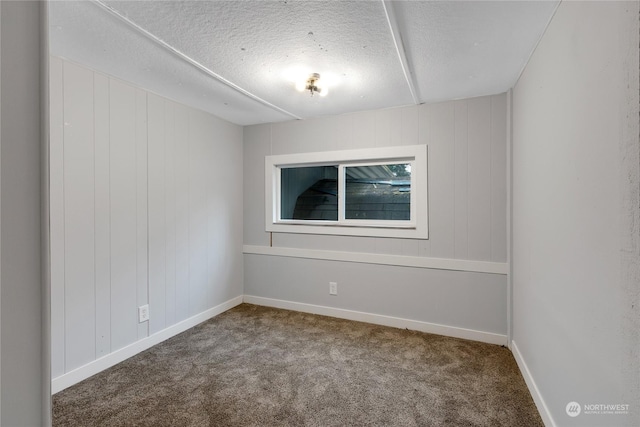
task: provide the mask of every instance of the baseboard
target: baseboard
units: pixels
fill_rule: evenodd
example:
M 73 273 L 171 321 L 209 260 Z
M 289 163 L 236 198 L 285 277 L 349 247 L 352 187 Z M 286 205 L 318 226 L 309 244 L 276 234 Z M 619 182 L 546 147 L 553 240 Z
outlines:
M 121 362 L 168 339 L 193 327 L 226 311 L 242 303 L 244 297 L 241 295 L 182 321 L 156 333 L 111 353 L 74 370 L 64 374 L 52 380 L 51 389 L 53 394 L 63 390 Z
M 57 393 L 164 341 L 228 310 L 244 302 L 253 304 L 328 316 L 380 325 L 412 330 L 499 345 L 507 345 L 506 335 L 492 333 L 413 320 L 336 308 L 247 295 L 236 297 L 219 305 L 169 327 L 144 339 L 138 341 L 58 377 L 53 379 L 51 387 L 53 394 Z M 517 361 L 530 388 L 530 382 L 516 355 Z M 513 342 L 514 356 L 518 349 Z M 540 407 L 536 399 L 536 404 L 541 412 Z M 547 425 L 556 426 L 552 423 Z M 532 395 L 536 396 L 532 390 Z
M 511 350 L 518 366 L 522 374 L 536 406 L 546 427 L 556 427 L 556 424 L 531 374 L 519 350 L 515 341 L 511 341 Z
M 261 297 L 255 296 L 245 295 L 243 301 L 247 303 L 302 312 L 322 315 L 374 324 L 435 334 L 452 337 L 465 339 L 499 345 L 507 345 L 507 339 L 506 335 L 492 333 L 413 320 L 388 316 L 342 309 L 282 300 Z

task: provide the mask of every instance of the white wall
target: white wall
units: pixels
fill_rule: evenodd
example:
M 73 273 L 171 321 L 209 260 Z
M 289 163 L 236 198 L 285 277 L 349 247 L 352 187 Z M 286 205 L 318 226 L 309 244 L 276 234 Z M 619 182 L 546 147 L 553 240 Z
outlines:
M 1 235 L 0 282 L 1 318 L 0 345 L 1 377 L 0 400 L 1 411 L 0 426 L 39 426 L 48 424 L 50 405 L 44 398 L 49 389 L 45 378 L 48 355 L 42 344 L 46 331 L 43 327 L 47 320 L 45 307 L 48 302 L 44 296 L 41 275 L 41 171 L 42 136 L 45 131 L 41 126 L 41 107 L 46 97 L 40 78 L 46 73 L 46 60 L 40 52 L 46 39 L 46 31 L 40 21 L 45 6 L 40 2 L 4 2 L 0 3 L 0 96 L 0 172 Z
M 565 426 L 640 426 L 640 357 L 639 332 L 640 240 L 638 111 L 639 47 L 638 2 L 562 2 L 513 92 L 513 224 L 514 350 L 547 423 Z M 583 413 L 573 419 L 565 413 L 566 404 L 573 401 L 582 404 L 629 404 L 631 413 L 627 415 L 591 415 Z
M 273 247 L 310 250 L 321 250 L 323 255 L 340 256 L 338 252 L 395 255 L 418 262 L 422 259 L 472 260 L 502 265 L 506 264 L 506 94 L 437 104 L 365 112 L 333 117 L 245 127 L 244 136 L 244 199 L 245 295 L 351 310 L 503 335 L 507 332 L 506 308 L 507 304 L 506 275 L 474 271 L 457 271 L 274 256 L 264 222 L 264 157 L 268 155 L 402 145 L 427 144 L 429 152 L 428 167 L 429 191 L 429 240 L 330 236 L 273 233 Z M 329 297 L 328 281 L 338 281 L 338 297 Z M 453 270 L 465 270 L 464 263 L 454 263 Z
M 243 291 L 242 248 L 242 128 L 54 56 L 51 60 L 51 120 L 52 346 L 52 375 L 55 379 L 169 328 L 241 295 Z M 137 307 L 149 303 L 150 322 L 138 323 Z

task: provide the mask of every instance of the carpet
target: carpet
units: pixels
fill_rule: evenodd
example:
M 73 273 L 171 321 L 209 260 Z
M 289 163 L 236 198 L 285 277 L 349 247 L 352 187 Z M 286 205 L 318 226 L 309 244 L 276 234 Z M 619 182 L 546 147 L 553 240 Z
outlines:
M 510 350 L 499 346 L 285 310 L 242 304 L 53 396 L 53 426 L 70 426 L 518 426 L 535 427 L 543 424 Z

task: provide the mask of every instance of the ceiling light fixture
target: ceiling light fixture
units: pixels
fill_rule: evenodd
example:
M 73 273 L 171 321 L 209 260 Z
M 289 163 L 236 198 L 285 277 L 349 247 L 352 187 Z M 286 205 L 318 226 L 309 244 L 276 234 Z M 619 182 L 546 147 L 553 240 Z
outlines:
M 302 81 L 297 84 L 296 87 L 299 91 L 309 91 L 310 95 L 313 96 L 317 93 L 322 97 L 326 96 L 328 92 L 327 88 L 324 86 L 320 80 L 320 74 L 316 73 L 311 73 L 307 80 L 303 82 Z

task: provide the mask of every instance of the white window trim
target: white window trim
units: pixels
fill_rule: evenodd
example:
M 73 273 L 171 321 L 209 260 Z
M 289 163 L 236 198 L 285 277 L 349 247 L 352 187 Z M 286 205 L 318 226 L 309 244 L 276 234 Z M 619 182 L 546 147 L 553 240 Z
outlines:
M 265 156 L 265 224 L 267 232 L 382 237 L 418 239 L 428 239 L 427 145 L 404 146 L 354 150 L 334 151 Z M 399 162 L 412 162 L 411 210 L 410 221 L 346 220 L 342 218 L 338 221 L 280 220 L 280 208 L 279 195 L 281 167 L 294 167 L 332 165 L 353 162 L 362 165 Z M 340 196 L 338 202 L 344 204 L 344 197 Z M 343 194 L 343 189 L 339 188 L 339 195 Z M 344 208 L 338 211 L 344 214 Z

